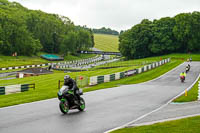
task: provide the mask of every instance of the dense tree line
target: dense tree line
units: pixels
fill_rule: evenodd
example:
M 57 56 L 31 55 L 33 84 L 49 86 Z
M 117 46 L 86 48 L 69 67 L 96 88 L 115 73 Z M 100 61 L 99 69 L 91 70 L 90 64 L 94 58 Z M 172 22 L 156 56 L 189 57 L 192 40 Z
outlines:
M 103 28 L 97 29 L 92 29 L 93 33 L 104 34 L 117 35 L 119 35 L 119 32 L 115 30 L 113 30 L 109 28 L 101 27 Z
M 77 28 L 70 19 L 64 16 L 60 16 L 56 14 L 48 14 L 44 12 L 37 10 L 29 10 L 18 3 L 14 2 L 9 2 L 6 0 L 0 0 L 0 53 L 6 55 L 12 55 L 15 51 L 19 55 L 31 55 L 35 54 L 40 51 L 43 51 L 49 53 L 76 54 L 76 51 L 81 50 L 86 50 L 94 46 L 93 35 L 91 31 L 86 30 L 83 28 Z
M 119 49 L 122 54 L 123 55 L 129 59 L 134 58 L 141 58 L 151 56 L 162 55 L 171 53 L 176 52 L 181 53 L 196 52 L 200 52 L 200 12 L 196 12 L 190 13 L 183 13 L 179 14 L 174 17 L 167 17 L 156 20 L 151 21 L 147 19 L 142 20 L 141 23 L 134 26 L 130 29 L 126 31 L 123 32 L 119 37 Z

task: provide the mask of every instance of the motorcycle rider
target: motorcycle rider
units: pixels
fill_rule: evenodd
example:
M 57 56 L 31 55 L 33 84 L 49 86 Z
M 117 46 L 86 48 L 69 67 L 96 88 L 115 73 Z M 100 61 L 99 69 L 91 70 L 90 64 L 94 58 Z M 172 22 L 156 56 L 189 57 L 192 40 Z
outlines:
M 184 81 L 186 77 L 186 73 L 184 72 L 183 72 L 181 74 L 180 72 L 180 77 L 184 76 Z
M 190 71 L 190 64 L 188 64 L 188 67 Z
M 77 100 L 78 98 L 78 102 L 80 100 L 79 89 L 77 86 L 76 82 L 68 75 L 65 75 L 64 78 L 64 85 L 66 85 L 70 87 L 68 88 L 74 90 L 74 94 L 76 95 L 74 95 Z
M 192 62 L 192 58 L 190 56 L 189 61 Z
M 188 64 L 185 69 L 186 70 L 186 74 L 190 69 L 190 65 Z

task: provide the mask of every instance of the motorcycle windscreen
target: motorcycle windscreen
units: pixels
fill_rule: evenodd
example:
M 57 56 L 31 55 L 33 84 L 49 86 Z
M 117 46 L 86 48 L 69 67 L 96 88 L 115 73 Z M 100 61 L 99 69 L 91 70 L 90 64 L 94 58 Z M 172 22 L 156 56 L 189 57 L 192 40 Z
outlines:
M 66 86 L 62 86 L 62 87 L 59 91 L 59 95 L 61 95 L 70 87 Z

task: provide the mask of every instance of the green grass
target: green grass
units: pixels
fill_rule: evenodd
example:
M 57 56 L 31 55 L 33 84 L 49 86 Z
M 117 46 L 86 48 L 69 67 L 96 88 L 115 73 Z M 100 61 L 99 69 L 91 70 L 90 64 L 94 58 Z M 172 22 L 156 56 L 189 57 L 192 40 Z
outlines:
M 87 88 L 84 89 L 85 92 L 90 91 L 102 89 L 107 88 L 116 87 L 121 85 L 130 84 L 135 84 L 140 83 L 151 80 L 158 77 L 163 74 L 174 68 L 182 63 L 182 61 L 180 60 L 172 60 L 172 61 L 164 65 L 159 67 L 143 73 L 128 77 L 118 80 L 106 83 L 99 84 L 95 86 Z
M 68 74 L 72 77 L 74 78 L 79 75 L 82 75 L 90 77 L 90 76 L 101 75 L 109 74 L 124 70 L 124 68 L 116 68 L 112 69 L 108 69 L 110 70 L 104 69 L 96 71 L 80 72 L 71 73 L 55 72 L 54 74 L 44 75 L 29 77 L 21 79 L 3 80 L 2 82 L 0 79 L 0 86 L 2 86 L 12 84 L 16 84 L 35 83 L 36 85 L 36 89 L 34 90 L 29 90 L 31 91 L 16 94 L 4 95 L 0 96 L 0 107 L 2 107 L 14 105 L 24 103 L 41 100 L 57 97 L 58 85 L 58 80 L 63 80 L 64 75 Z M 159 76 L 180 64 L 183 61 L 176 61 L 174 60 L 169 63 L 147 72 L 133 76 L 119 80 L 107 83 L 103 83 L 93 87 L 86 88 L 82 89 L 86 92 L 105 88 L 113 87 L 117 86 L 121 84 L 129 84 L 138 83 L 150 80 Z
M 144 66 L 144 64 L 149 63 L 160 60 L 160 57 L 152 57 L 150 58 L 140 59 L 128 61 L 114 63 L 111 65 L 118 65 L 122 63 L 123 67 L 108 69 L 101 69 L 89 71 L 77 72 L 69 73 L 65 73 L 61 71 L 55 71 L 54 74 L 44 75 L 37 76 L 20 79 L 4 80 L 0 80 L 0 86 L 15 84 L 35 83 L 36 85 L 36 90 L 31 90 L 27 92 L 16 94 L 6 95 L 0 96 L 0 107 L 10 106 L 13 105 L 18 104 L 35 101 L 52 98 L 57 96 L 58 86 L 58 80 L 63 80 L 64 75 L 68 74 L 73 78 L 75 78 L 80 75 L 89 77 L 93 76 L 110 74 L 137 68 Z M 95 86 L 89 87 L 84 88 L 84 92 L 90 91 L 107 88 L 113 87 L 125 84 L 134 84 L 143 82 L 156 78 L 177 66 L 181 63 L 183 62 L 183 60 L 177 59 L 172 59 L 171 62 L 152 70 L 144 73 L 129 77 L 120 80 L 114 81 L 107 83 L 103 83 Z
M 0 70 L 0 73 L 13 72 L 17 71 L 24 70 L 24 68 L 22 69 L 18 69 L 6 70 Z
M 184 95 L 186 94 L 184 94 L 173 101 L 174 102 L 187 102 L 196 101 L 198 98 L 198 83 L 196 83 L 191 90 L 187 92 L 187 96 Z M 198 54 L 182 54 L 178 53 L 180 54 L 170 54 L 162 57 L 165 57 L 163 58 L 171 57 L 173 59 L 182 60 L 187 61 L 187 59 L 191 57 L 192 59 L 192 61 L 200 61 L 200 55 Z
M 189 102 L 198 100 L 198 84 L 200 83 L 196 82 L 194 86 L 187 92 L 187 96 L 185 96 L 185 93 L 181 96 L 174 100 L 173 102 Z
M 41 64 L 46 63 L 57 62 L 61 62 L 59 61 L 49 61 L 36 56 L 35 57 L 19 56 L 16 58 L 17 57 L 7 56 L 2 56 L 1 54 L 0 59 L 0 68 L 15 66 L 31 65 Z M 94 57 L 96 55 L 88 54 L 82 54 L 79 56 L 75 56 L 69 55 L 64 57 L 65 61 L 77 60 L 82 59 Z
M 69 55 L 64 57 L 64 60 L 67 61 L 77 60 L 91 58 L 97 56 L 93 54 L 81 54 L 77 56 L 75 56 Z
M 150 64 L 153 62 L 161 60 L 160 59 L 160 57 L 150 57 L 148 58 L 140 59 L 123 61 L 123 60 L 118 61 L 110 63 L 105 64 L 95 67 L 95 69 L 98 68 L 114 67 L 123 67 L 136 66 L 140 66 Z
M 23 56 L 19 56 L 16 58 L 17 57 L 7 56 L 0 56 L 0 68 L 14 66 L 21 66 L 26 65 L 39 64 L 46 63 L 49 61 L 40 58 L 38 57 L 31 57 Z
M 132 69 L 137 68 L 142 66 L 132 66 L 130 67 L 125 67 L 115 68 L 109 69 L 109 71 L 106 69 L 101 69 L 97 71 L 88 71 L 69 73 L 64 73 L 59 71 L 55 71 L 55 73 L 53 74 L 28 77 L 21 79 L 4 80 L 0 80 L 0 86 L 15 84 L 35 83 L 36 85 L 36 90 L 30 90 L 30 91 L 17 94 L 4 95 L 0 96 L 0 107 L 3 107 L 18 104 L 35 101 L 51 98 L 58 96 L 56 95 L 58 90 L 58 80 L 63 80 L 64 75 L 68 74 L 73 78 L 75 78 L 80 75 L 89 77 L 99 75 L 103 75 L 110 74 L 118 72 Z M 157 77 L 160 73 L 161 74 L 167 71 L 167 69 L 162 70 L 159 68 L 154 69 L 154 70 L 147 72 L 145 72 L 150 74 L 150 75 L 154 74 L 153 78 L 152 76 L 148 76 L 144 73 L 140 75 L 139 73 L 138 75 L 128 78 L 124 78 L 124 79 L 108 83 L 104 83 L 96 86 L 93 88 L 94 87 L 86 88 L 84 90 L 84 92 L 89 91 L 95 90 L 100 87 L 103 88 L 112 87 L 118 84 L 136 83 L 146 81 L 156 77 L 156 75 L 154 75 L 155 71 L 157 71 Z M 173 61 L 172 60 L 172 64 L 169 64 L 169 68 L 170 66 L 171 68 L 175 66 L 174 63 L 178 65 L 178 64 Z M 160 67 L 162 67 L 166 66 L 164 65 Z
M 174 54 L 171 54 L 167 55 L 161 57 L 166 58 L 170 57 L 174 59 L 183 59 L 181 60 L 187 61 L 187 58 L 188 60 L 191 56 L 193 62 L 194 61 L 200 61 L 200 55 L 198 54 L 188 54 L 176 53 L 172 53 Z
M 118 42 L 119 44 L 118 40 L 118 36 L 112 35 L 98 34 L 94 34 L 95 48 L 96 48 L 103 51 L 119 52 L 118 49 Z
M 171 121 L 160 123 L 155 124 L 147 126 L 142 126 L 130 128 L 126 128 L 114 131 L 111 133 L 199 133 L 200 131 L 199 127 L 200 125 L 200 116 L 196 116 L 198 117 L 185 118 L 185 119 Z

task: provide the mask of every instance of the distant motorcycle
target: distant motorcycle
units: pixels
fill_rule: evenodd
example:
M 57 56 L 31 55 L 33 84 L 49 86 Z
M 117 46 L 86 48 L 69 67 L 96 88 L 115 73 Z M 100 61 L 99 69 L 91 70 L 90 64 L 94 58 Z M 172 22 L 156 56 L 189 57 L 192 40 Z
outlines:
M 64 85 L 59 91 L 58 94 L 58 98 L 60 101 L 59 105 L 60 111 L 64 114 L 68 113 L 69 110 L 74 109 L 78 109 L 79 111 L 83 111 L 85 108 L 85 102 L 83 98 L 81 96 L 79 101 L 75 96 L 74 91 L 75 90 L 69 89 L 69 87 Z M 81 91 L 79 91 L 79 95 L 83 95 L 82 89 L 78 89 Z
M 186 67 L 186 73 L 188 73 L 190 69 L 188 68 L 190 67 Z
M 182 82 L 184 82 L 185 78 L 185 76 L 180 76 L 181 83 Z

